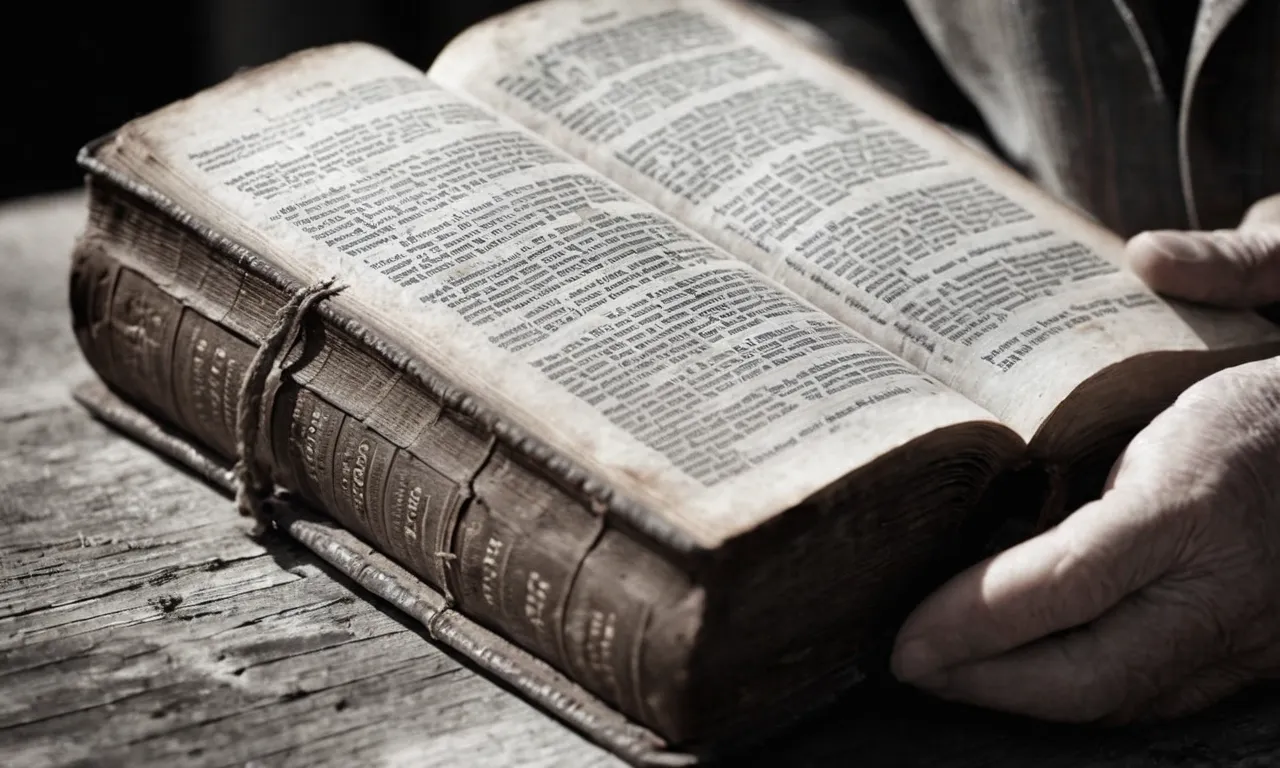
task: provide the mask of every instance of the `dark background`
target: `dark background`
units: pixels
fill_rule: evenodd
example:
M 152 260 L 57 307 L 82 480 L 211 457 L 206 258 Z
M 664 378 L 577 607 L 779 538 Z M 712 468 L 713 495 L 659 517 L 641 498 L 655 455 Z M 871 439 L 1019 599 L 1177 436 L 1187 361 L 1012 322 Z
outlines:
M 131 119 L 223 79 L 240 67 L 264 63 L 301 47 L 347 40 L 364 40 L 379 44 L 412 63 L 425 69 L 444 44 L 470 24 L 519 3 L 513 0 L 420 0 L 416 2 L 380 0 L 179 0 L 171 2 L 92 3 L 78 4 L 30 1 L 7 8 L 0 29 L 0 77 L 5 89 L 0 99 L 0 199 L 70 188 L 83 182 L 73 159 L 80 146 Z
M 372 42 L 425 70 L 448 41 L 472 24 L 520 4 L 521 0 L 190 0 L 82 4 L 27 0 L 9 5 L 0 26 L 0 154 L 0 200 L 76 187 L 83 182 L 75 161 L 78 148 L 132 119 L 229 77 L 240 68 L 265 63 L 304 47 L 351 40 Z M 977 113 L 948 77 L 901 0 L 757 0 L 784 13 L 807 19 L 840 43 L 840 57 L 933 117 L 987 139 Z M 910 70 L 910 90 L 900 90 L 899 73 Z
M 0 200 L 79 186 L 83 179 L 73 160 L 79 147 L 132 119 L 224 79 L 240 68 L 265 63 L 304 47 L 357 39 L 377 44 L 424 70 L 448 41 L 473 23 L 520 4 L 518 0 L 186 0 L 83 4 L 25 0 L 8 8 L 0 34 Z M 987 139 L 979 117 L 950 79 L 920 33 L 902 0 L 757 0 L 784 13 L 805 18 L 840 43 L 840 57 L 938 119 Z M 899 73 L 910 70 L 910 90 L 900 90 Z

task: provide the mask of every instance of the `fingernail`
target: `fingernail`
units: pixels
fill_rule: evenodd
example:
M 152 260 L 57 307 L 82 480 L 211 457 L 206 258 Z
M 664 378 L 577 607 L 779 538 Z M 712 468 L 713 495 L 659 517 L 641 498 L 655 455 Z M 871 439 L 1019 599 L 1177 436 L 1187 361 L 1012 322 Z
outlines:
M 893 655 L 892 664 L 894 674 L 901 682 L 927 689 L 936 689 L 945 687 L 948 679 L 947 671 L 942 668 L 941 659 L 930 643 L 921 639 L 909 640 L 898 648 Z

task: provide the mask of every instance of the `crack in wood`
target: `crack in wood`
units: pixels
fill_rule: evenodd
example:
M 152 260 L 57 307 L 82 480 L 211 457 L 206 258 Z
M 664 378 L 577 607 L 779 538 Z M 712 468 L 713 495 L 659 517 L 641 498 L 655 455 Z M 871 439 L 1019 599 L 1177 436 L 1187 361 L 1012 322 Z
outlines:
M 100 593 L 79 598 L 63 603 L 45 605 L 8 614 L 0 614 L 0 621 L 15 619 L 36 615 L 48 611 L 59 610 L 94 602 L 121 593 L 135 591 L 142 588 L 143 584 L 136 583 L 127 585 Z M 66 624 L 53 624 L 41 629 L 58 628 Z

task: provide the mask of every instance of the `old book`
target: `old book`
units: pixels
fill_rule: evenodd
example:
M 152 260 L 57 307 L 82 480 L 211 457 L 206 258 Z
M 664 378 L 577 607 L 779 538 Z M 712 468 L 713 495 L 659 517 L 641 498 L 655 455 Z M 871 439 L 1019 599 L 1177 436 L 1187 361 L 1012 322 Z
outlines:
M 369 45 L 347 44 L 301 52 L 135 120 L 81 152 L 90 190 L 89 222 L 77 246 L 71 294 L 78 337 L 88 360 L 123 403 L 89 397 L 103 416 L 227 484 L 230 464 L 267 468 L 290 510 L 305 503 L 341 526 L 299 535 L 365 583 L 398 584 L 400 607 L 429 605 L 428 629 L 590 735 L 638 762 L 697 757 L 788 720 L 882 668 L 884 643 L 913 599 L 997 535 L 1002 521 L 1049 525 L 1089 494 L 1122 441 L 1190 384 L 1213 370 L 1280 350 L 1280 333 L 1260 316 L 1168 303 L 1119 266 L 1121 241 L 741 5 L 721 0 L 543 0 L 478 25 L 455 40 L 425 73 Z M 300 311 L 300 293 L 332 279 L 344 290 Z M 449 641 L 441 616 L 469 630 Z

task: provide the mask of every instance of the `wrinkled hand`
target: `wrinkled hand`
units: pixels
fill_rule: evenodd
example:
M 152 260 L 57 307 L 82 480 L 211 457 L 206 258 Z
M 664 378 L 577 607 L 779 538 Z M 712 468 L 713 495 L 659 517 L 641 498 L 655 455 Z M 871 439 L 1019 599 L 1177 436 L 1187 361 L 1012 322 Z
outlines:
M 1256 680 L 1280 674 L 1280 358 L 1238 366 L 1206 378 L 1188 390 L 1134 439 L 1116 463 L 1103 496 L 1075 512 L 1058 526 L 963 572 L 923 602 L 900 629 L 892 662 L 897 677 L 946 698 L 1052 720 L 1122 722 L 1138 718 L 1176 716 L 1202 708 Z M 1256 204 L 1236 231 L 1143 233 L 1130 241 L 1126 252 L 1133 270 L 1162 293 L 1224 306 L 1256 306 L 1280 300 L 1280 196 Z

